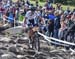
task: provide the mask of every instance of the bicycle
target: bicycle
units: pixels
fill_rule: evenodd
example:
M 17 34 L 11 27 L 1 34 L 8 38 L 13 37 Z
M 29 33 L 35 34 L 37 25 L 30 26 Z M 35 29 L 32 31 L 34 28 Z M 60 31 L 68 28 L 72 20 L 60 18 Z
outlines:
M 38 33 L 37 33 L 39 29 L 40 28 L 36 26 L 31 28 L 30 28 L 28 33 L 29 37 L 29 48 L 31 48 L 38 51 L 40 50 L 40 42 Z

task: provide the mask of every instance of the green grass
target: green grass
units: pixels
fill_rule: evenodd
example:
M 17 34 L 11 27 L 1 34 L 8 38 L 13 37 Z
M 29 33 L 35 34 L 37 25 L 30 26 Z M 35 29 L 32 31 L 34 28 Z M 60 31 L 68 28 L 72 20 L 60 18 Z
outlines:
M 44 6 L 45 2 L 39 2 L 40 7 L 41 6 Z M 35 1 L 30 1 L 31 3 L 35 5 Z
M 14 2 L 19 1 L 17 0 L 11 0 Z
M 65 9 L 69 6 L 68 5 L 62 5 L 63 10 L 67 10 Z M 45 2 L 39 2 L 40 7 L 41 6 L 44 6 Z M 70 9 L 73 10 L 75 7 L 74 6 L 70 6 L 69 4 Z M 35 5 L 35 1 L 30 1 L 31 3 Z M 57 7 L 55 6 L 57 5 L 53 4 L 54 7 Z

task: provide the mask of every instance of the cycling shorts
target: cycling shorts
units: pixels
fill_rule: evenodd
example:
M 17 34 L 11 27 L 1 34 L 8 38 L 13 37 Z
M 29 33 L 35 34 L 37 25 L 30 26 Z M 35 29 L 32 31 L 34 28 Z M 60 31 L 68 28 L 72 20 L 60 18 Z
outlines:
M 39 25 L 35 23 L 34 19 L 30 19 L 32 20 L 29 20 L 29 22 L 28 26 L 33 26 L 31 27 L 37 26 Z

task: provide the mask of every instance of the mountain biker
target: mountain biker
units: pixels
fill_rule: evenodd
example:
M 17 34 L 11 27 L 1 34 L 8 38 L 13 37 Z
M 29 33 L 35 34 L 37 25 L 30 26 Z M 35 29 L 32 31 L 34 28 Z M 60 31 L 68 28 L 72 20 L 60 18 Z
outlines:
M 33 45 L 36 41 L 34 41 L 35 32 L 37 31 L 37 28 L 38 28 L 38 18 L 39 18 L 38 12 L 36 12 L 36 7 L 31 7 L 31 9 L 29 11 L 28 10 L 25 16 L 24 24 L 28 26 L 29 29 L 28 34 L 29 35 L 30 42 L 32 44 L 32 48 L 33 48 Z M 34 41 L 34 42 L 33 41 Z M 30 48 L 30 47 L 29 47 Z
M 32 25 L 33 26 L 38 23 L 36 21 L 39 15 L 38 14 L 36 11 L 36 7 L 30 7 L 32 8 L 28 11 L 27 12 L 25 16 L 25 18 L 24 23 L 25 21 L 27 25 L 30 26 Z

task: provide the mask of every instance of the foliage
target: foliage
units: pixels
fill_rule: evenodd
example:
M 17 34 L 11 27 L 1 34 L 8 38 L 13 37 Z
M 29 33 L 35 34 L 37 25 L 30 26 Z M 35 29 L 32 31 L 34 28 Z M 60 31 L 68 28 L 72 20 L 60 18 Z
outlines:
M 60 3 L 66 5 L 71 5 L 75 6 L 75 0 L 55 0 L 55 3 Z
M 58 3 L 60 3 L 66 5 L 71 5 L 75 6 L 75 0 L 49 0 L 51 2 L 55 1 L 53 2 Z M 37 1 L 43 2 L 48 1 L 46 0 L 39 0 Z M 31 1 L 35 1 L 37 0 L 33 0 Z

